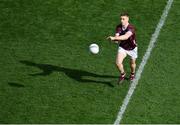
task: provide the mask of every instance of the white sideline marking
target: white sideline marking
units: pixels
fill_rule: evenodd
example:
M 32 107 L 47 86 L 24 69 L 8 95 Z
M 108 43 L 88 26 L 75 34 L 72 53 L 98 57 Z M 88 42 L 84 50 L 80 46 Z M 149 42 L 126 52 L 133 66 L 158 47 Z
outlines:
M 146 64 L 154 47 L 155 42 L 156 42 L 160 32 L 163 26 L 169 11 L 173 2 L 173 0 L 168 0 L 167 4 L 159 21 L 159 23 L 158 23 L 154 33 L 153 33 L 149 44 L 145 54 L 144 55 L 141 62 L 136 74 L 136 78 L 134 80 L 131 84 L 127 94 L 124 100 L 123 99 L 123 103 L 122 106 L 121 106 L 116 119 L 114 123 L 114 125 L 120 124 L 121 121 L 124 113 L 130 100 L 137 85 L 143 71 L 144 67 Z

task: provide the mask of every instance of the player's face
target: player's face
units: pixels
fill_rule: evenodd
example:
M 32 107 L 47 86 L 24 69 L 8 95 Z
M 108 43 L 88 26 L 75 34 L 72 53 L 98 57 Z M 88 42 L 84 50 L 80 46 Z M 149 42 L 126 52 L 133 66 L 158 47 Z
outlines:
M 121 16 L 121 24 L 124 26 L 128 24 L 129 18 L 130 17 L 125 16 Z

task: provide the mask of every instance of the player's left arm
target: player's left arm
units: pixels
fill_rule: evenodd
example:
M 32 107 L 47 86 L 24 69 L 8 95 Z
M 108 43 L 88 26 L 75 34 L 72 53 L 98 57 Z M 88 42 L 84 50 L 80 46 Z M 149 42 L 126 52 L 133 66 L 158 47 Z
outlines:
M 112 41 L 119 41 L 126 40 L 130 37 L 131 37 L 133 33 L 130 31 L 129 30 L 126 34 L 119 36 L 115 35 L 117 36 L 109 36 L 108 39 L 110 39 Z

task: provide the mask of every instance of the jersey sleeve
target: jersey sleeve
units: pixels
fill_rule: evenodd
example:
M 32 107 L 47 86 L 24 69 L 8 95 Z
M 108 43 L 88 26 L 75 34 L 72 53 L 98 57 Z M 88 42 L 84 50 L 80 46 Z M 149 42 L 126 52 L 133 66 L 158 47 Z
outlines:
M 135 33 L 135 31 L 134 27 L 130 26 L 132 27 L 128 27 L 128 31 L 132 32 L 133 35 Z

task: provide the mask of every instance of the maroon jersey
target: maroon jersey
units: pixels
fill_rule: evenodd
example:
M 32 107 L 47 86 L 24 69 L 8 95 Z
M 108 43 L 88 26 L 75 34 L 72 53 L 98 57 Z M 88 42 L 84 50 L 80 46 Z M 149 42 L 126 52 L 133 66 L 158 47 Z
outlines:
M 132 50 L 137 46 L 136 42 L 136 38 L 135 29 L 133 25 L 129 24 L 127 28 L 124 30 L 122 29 L 122 25 L 121 24 L 117 26 L 116 29 L 116 35 L 120 35 L 119 36 L 126 34 L 126 32 L 130 31 L 131 33 L 132 31 L 132 35 L 126 40 L 122 40 L 119 45 L 121 47 L 125 49 L 126 50 Z

